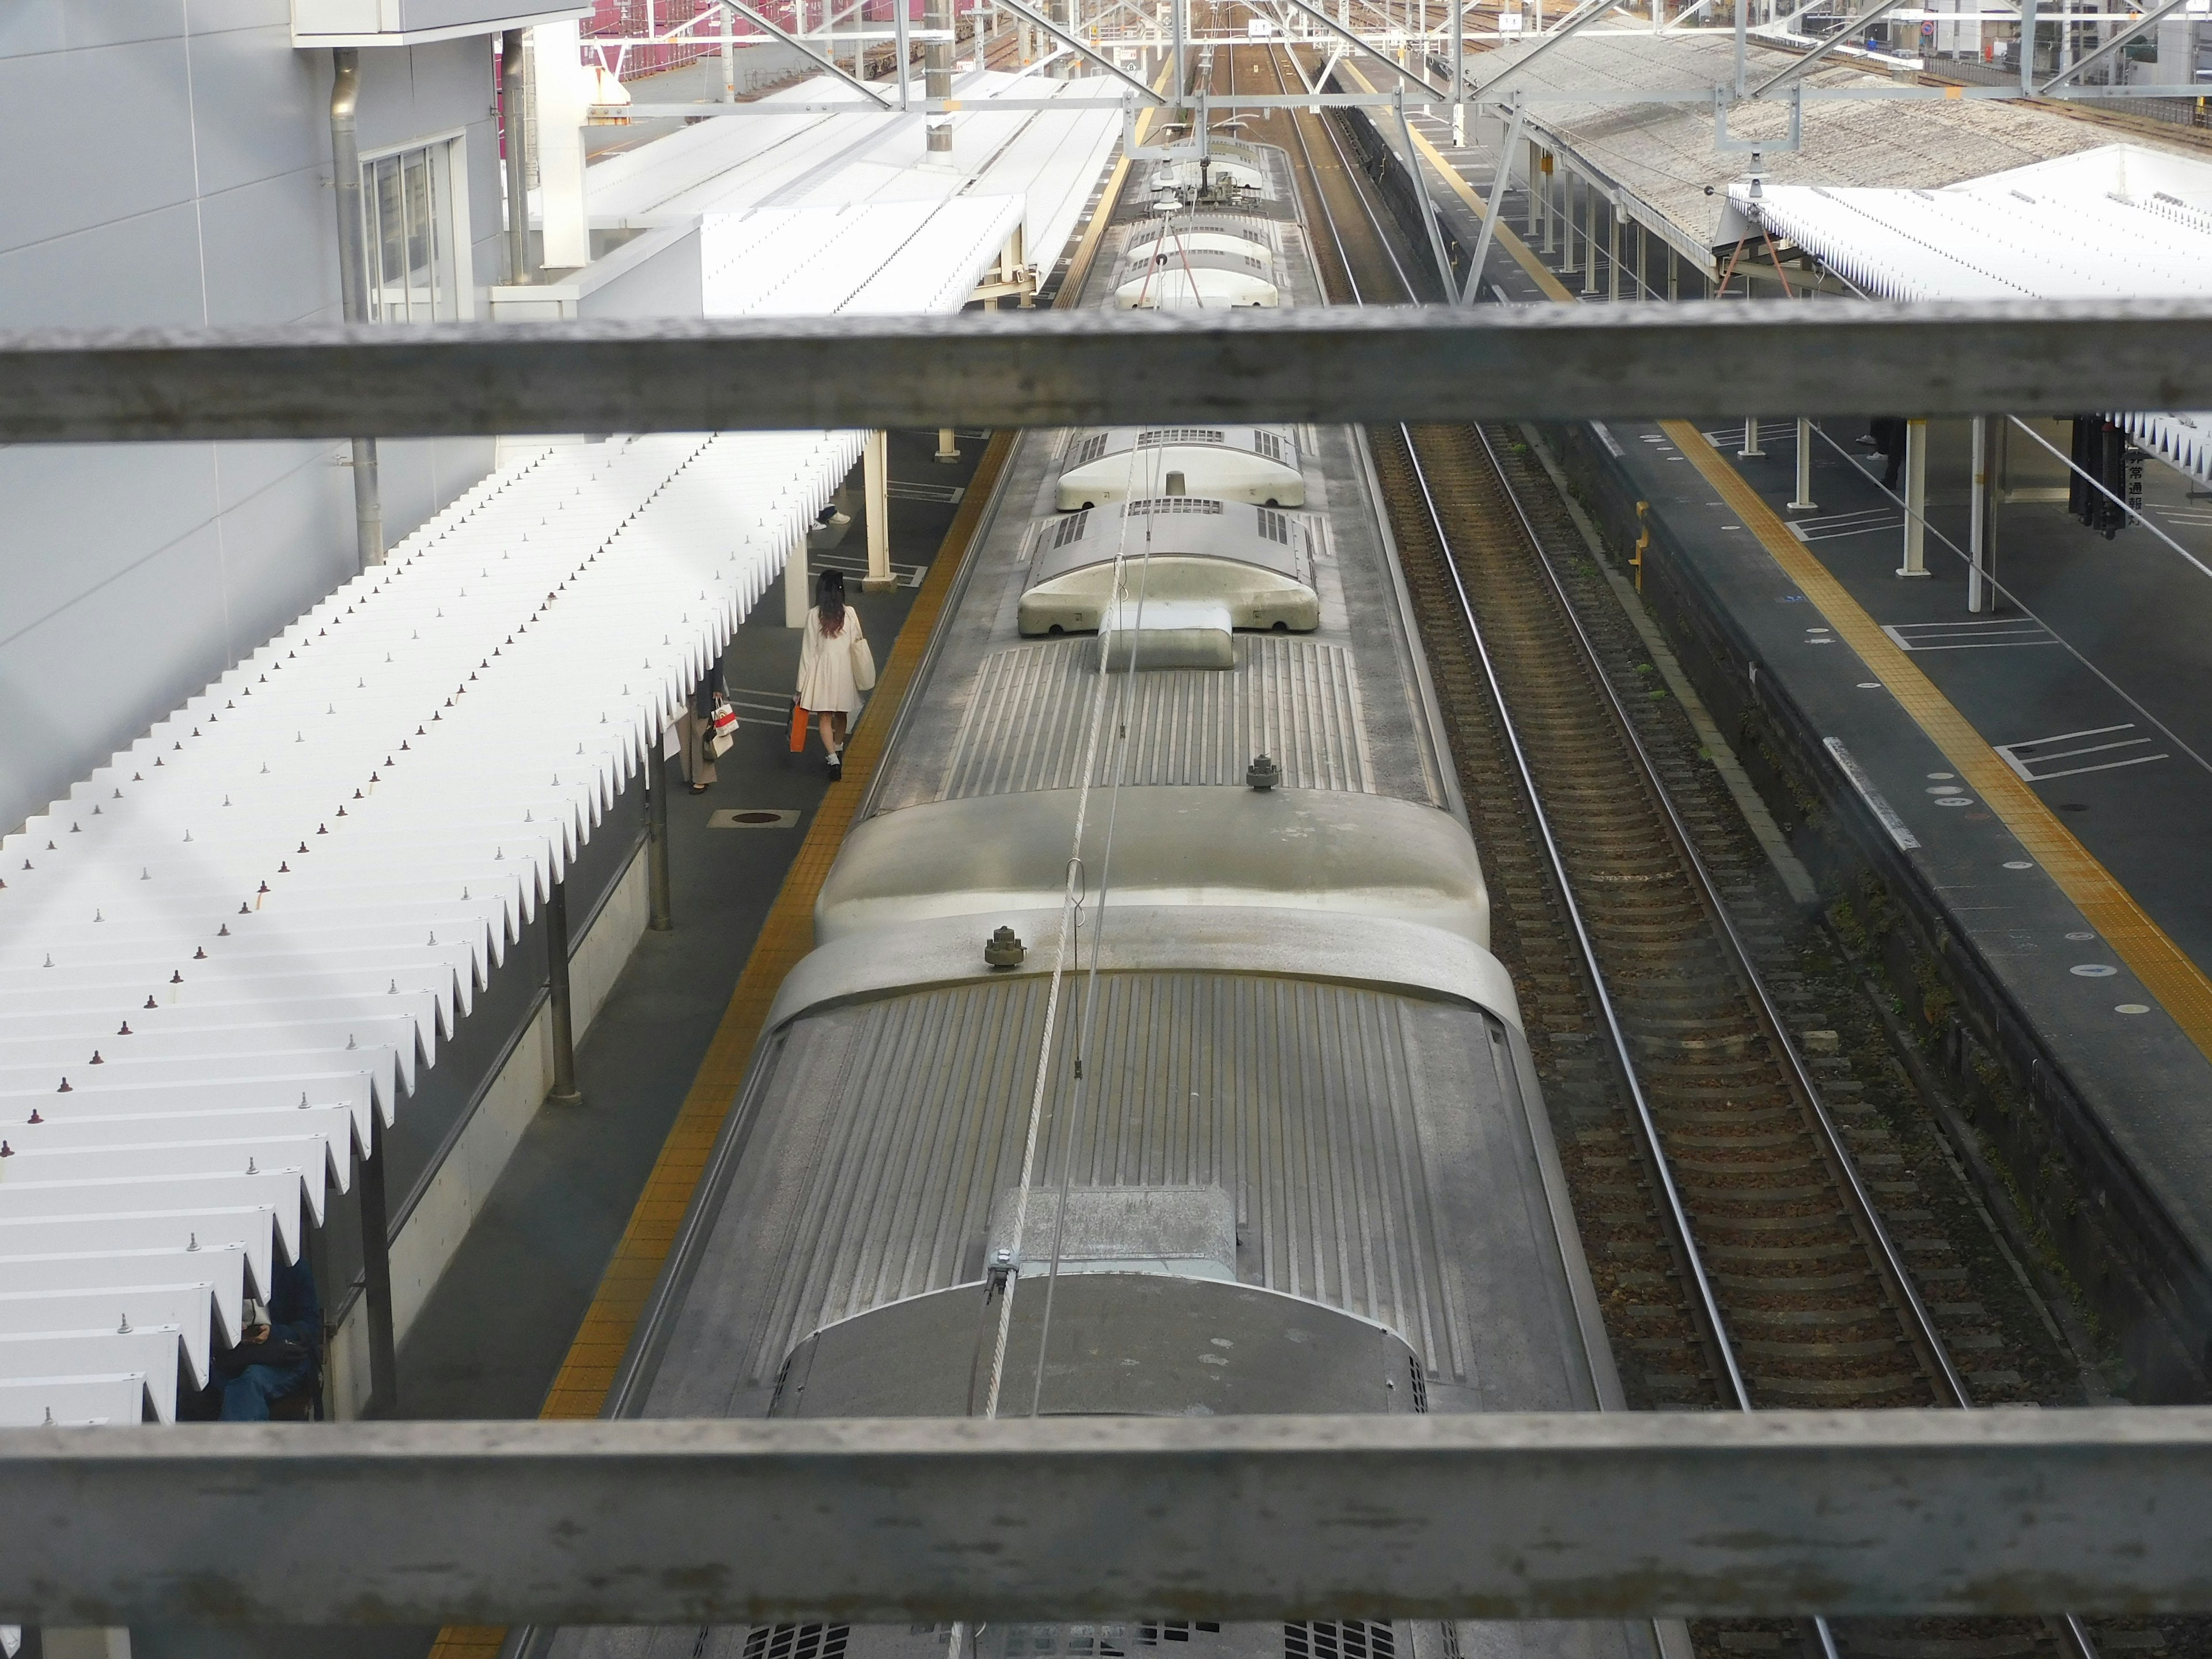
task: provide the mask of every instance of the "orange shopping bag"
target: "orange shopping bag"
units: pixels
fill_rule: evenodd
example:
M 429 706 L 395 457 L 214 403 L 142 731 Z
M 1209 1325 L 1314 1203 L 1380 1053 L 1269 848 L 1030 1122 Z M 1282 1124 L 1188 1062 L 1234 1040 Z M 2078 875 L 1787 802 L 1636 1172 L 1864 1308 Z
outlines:
M 792 706 L 789 748 L 793 754 L 803 753 L 805 750 L 809 715 L 807 711 L 794 701 Z

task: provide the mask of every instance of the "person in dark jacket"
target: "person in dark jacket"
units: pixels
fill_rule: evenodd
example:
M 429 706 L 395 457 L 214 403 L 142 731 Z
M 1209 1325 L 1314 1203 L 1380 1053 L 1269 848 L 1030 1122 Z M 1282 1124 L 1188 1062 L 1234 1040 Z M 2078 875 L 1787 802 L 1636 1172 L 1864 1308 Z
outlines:
M 226 1421 L 265 1421 L 270 1418 L 270 1404 L 312 1386 L 319 1371 L 322 1338 L 322 1315 L 313 1273 L 304 1260 L 276 1267 L 265 1322 L 250 1327 L 218 1368 L 222 1400 L 220 1419 Z
M 1907 422 L 1902 418 L 1884 416 L 1873 419 L 1869 423 L 1869 434 L 1878 453 L 1884 458 L 1885 465 L 1882 481 L 1884 488 L 1893 490 L 1897 488 L 1906 451 Z

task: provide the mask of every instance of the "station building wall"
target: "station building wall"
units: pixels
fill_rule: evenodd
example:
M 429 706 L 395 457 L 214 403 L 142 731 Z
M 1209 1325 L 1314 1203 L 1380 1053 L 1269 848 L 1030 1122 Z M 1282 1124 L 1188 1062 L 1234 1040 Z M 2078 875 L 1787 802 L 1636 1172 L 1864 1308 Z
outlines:
M 341 309 L 329 122 L 331 54 L 292 46 L 288 0 L 9 0 L 0 7 L 0 151 L 17 161 L 0 179 L 0 328 L 197 326 L 337 320 Z M 340 439 L 310 442 L 0 447 L 0 832 L 9 831 L 356 571 L 356 547 L 348 446 Z M 425 143 L 448 143 L 457 269 L 470 315 L 488 317 L 487 289 L 506 277 L 492 41 L 483 36 L 424 46 L 363 48 L 358 124 L 362 155 Z M 489 471 L 494 447 L 489 438 L 383 443 L 380 458 L 386 541 L 392 544 Z

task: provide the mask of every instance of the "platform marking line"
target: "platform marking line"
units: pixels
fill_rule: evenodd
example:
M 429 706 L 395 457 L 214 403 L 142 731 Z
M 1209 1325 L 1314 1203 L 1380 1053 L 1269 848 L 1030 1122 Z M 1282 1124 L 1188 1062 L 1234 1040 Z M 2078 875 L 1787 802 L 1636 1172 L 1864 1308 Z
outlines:
M 1903 514 L 1875 509 L 1850 514 L 1790 520 L 1788 527 L 1799 541 L 1809 544 L 1816 541 L 1841 538 L 1876 532 L 1895 532 L 1902 530 L 1905 521 Z
M 881 756 L 883 740 L 924 656 L 957 574 L 1011 453 L 1015 434 L 1001 431 L 991 438 L 880 673 L 873 698 L 882 717 L 855 727 L 846 748 L 843 787 L 830 792 L 793 860 L 687 1095 L 539 1416 L 544 1419 L 598 1417 L 739 1088 L 772 1002 L 787 971 L 811 947 L 811 906 Z M 1060 300 L 1065 308 L 1081 289 L 1131 166 L 1126 154 L 1118 157 L 1072 260 Z M 507 1633 L 504 1626 L 446 1626 L 434 1644 L 428 1659 L 495 1659 Z M 1143 143 L 1153 122 L 1149 107 L 1138 117 L 1137 138 Z M 1164 86 L 1173 70 L 1169 64 L 1156 84 Z
M 1903 649 L 1916 653 L 1946 650 L 2015 647 L 2059 644 L 2058 641 L 2043 624 L 2022 619 L 2005 619 L 1978 622 L 1951 622 L 1882 625 L 1882 632 Z
M 886 483 L 886 493 L 889 498 L 957 506 L 963 499 L 965 487 L 926 483 L 891 480 Z
M 1789 533 L 1789 526 L 1734 467 L 1705 445 L 1688 446 L 1696 431 L 1688 422 L 1662 422 L 1692 453 L 1693 461 L 1782 568 L 1898 701 L 1969 786 L 1996 815 L 2203 1053 L 2212 1059 L 2212 981 L 2161 929 L 2119 882 L 2080 843 L 2006 761 L 1814 555 Z
M 2008 744 L 1995 745 L 1996 750 L 2023 781 L 2033 783 L 2171 758 L 2168 753 L 2135 756 L 2122 759 L 2053 771 L 2038 771 L 2033 769 L 2055 762 L 2134 747 L 2148 747 L 2154 740 L 2148 738 L 2118 738 L 2115 734 L 2139 730 L 2132 722 L 2100 728 L 2092 728 Z M 2113 740 L 2052 751 L 2051 745 L 2094 737 L 2115 737 Z

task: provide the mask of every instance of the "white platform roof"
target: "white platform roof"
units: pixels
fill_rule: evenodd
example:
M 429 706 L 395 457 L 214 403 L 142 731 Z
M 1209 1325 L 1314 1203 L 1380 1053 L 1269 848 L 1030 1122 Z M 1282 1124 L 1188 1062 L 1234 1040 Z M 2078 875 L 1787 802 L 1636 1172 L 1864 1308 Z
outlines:
M 695 217 L 793 207 L 946 202 L 966 198 L 1012 198 L 1021 202 L 1025 258 L 1047 270 L 1061 253 L 1121 134 L 1121 118 L 1114 109 L 994 110 L 990 100 L 999 94 L 1026 100 L 1097 97 L 1099 83 L 977 70 L 956 76 L 954 94 L 967 107 L 953 117 L 952 166 L 927 166 L 922 115 L 769 113 L 775 106 L 859 97 L 824 76 L 815 76 L 761 99 L 744 113 L 703 119 L 667 137 L 595 162 L 586 174 L 586 210 L 594 228 L 641 228 L 684 222 Z
M 204 1381 L 215 1341 L 235 1339 L 244 1294 L 261 1291 L 368 1149 L 373 1117 L 392 1124 L 526 924 L 656 744 L 683 698 L 860 455 L 861 433 L 665 434 L 553 445 L 503 467 L 76 787 L 0 846 L 0 1425 L 169 1419 L 182 1382 Z M 1113 112 L 984 113 L 963 119 L 957 154 L 974 171 L 921 174 L 920 119 L 741 117 L 704 122 L 592 170 L 595 197 L 699 217 L 708 313 L 957 311 L 1018 226 L 1032 225 L 1028 257 L 1042 264 L 1068 238 L 1119 133 Z
M 2201 296 L 2212 292 L 2212 161 L 2130 145 L 2109 146 L 1936 189 L 1869 189 L 1763 183 L 1754 201 L 1747 180 L 1730 186 L 1735 212 L 1805 247 L 1868 295 L 1896 300 Z M 2138 441 L 2180 469 L 2212 483 L 2212 413 L 2139 413 L 2120 416 Z

